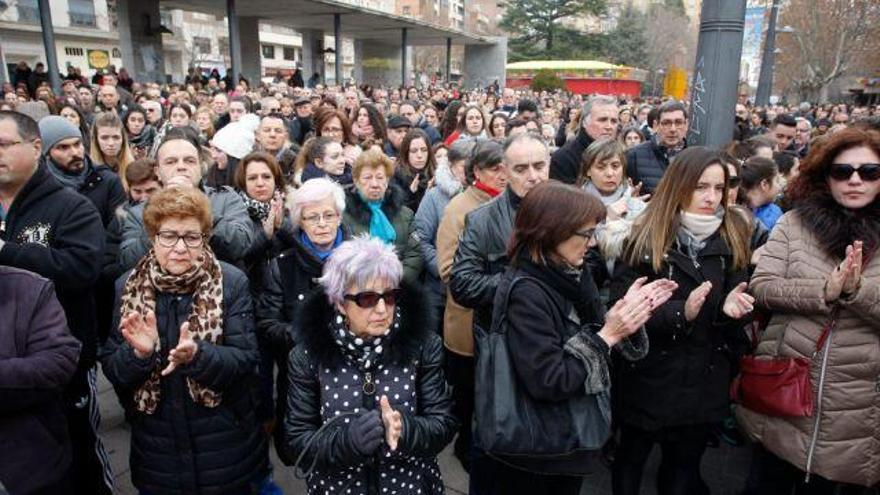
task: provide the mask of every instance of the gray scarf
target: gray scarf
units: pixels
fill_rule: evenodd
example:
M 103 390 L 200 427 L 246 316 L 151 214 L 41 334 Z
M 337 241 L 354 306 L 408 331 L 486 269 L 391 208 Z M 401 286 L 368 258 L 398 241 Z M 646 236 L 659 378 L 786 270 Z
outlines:
M 629 188 L 626 183 L 622 183 L 615 192 L 609 195 L 605 195 L 595 187 L 595 186 L 590 180 L 583 185 L 583 190 L 599 198 L 606 207 L 616 202 L 629 192 Z
M 83 157 L 84 165 L 83 169 L 79 172 L 72 173 L 60 167 L 47 155 L 45 158 L 48 168 L 52 175 L 65 187 L 78 191 L 84 184 L 87 177 L 95 169 L 87 155 Z
M 724 208 L 719 208 L 714 215 L 700 215 L 689 213 L 682 211 L 680 215 L 680 226 L 676 235 L 677 240 L 682 252 L 688 255 L 695 263 L 699 254 L 705 247 L 709 237 L 716 232 L 722 223 L 724 212 Z

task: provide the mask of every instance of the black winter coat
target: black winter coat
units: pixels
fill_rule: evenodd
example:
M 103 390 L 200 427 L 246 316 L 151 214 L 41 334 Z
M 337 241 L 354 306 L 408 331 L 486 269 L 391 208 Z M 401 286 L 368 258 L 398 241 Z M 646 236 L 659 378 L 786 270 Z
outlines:
M 488 330 L 491 324 L 493 299 L 502 274 L 509 264 L 507 253 L 507 246 L 512 233 L 516 212 L 520 200 L 509 188 L 492 200 L 481 205 L 466 215 L 464 226 L 455 255 L 448 286 L 450 292 L 455 301 L 462 306 L 474 309 L 474 326 Z
M 550 178 L 558 180 L 567 184 L 575 184 L 580 176 L 582 165 L 582 157 L 584 152 L 594 140 L 586 132 L 583 128 L 579 128 L 576 138 L 567 142 L 552 155 L 550 166 Z
M 728 387 L 739 356 L 735 349 L 740 348 L 745 335 L 743 330 L 746 320 L 731 320 L 722 311 L 724 298 L 740 283 L 748 280 L 747 268 L 732 272 L 732 252 L 717 231 L 709 240 L 695 262 L 674 245 L 667 253 L 667 261 L 660 273 L 655 273 L 648 258 L 635 266 L 629 266 L 622 258 L 616 265 L 611 287 L 611 301 L 622 298 L 633 281 L 645 275 L 650 281 L 663 277 L 676 281 L 678 287 L 670 300 L 658 308 L 646 325 L 650 341 L 649 354 L 641 361 L 616 363 L 614 380 L 615 420 L 645 430 L 655 430 L 664 427 L 711 423 L 723 420 L 729 413 Z M 712 281 L 713 287 L 697 318 L 689 324 L 685 319 L 685 302 L 689 293 L 705 281 Z
M 336 313 L 322 292 L 316 292 L 307 302 L 304 312 L 305 345 L 296 347 L 291 354 L 289 366 L 290 385 L 283 427 L 287 457 L 295 458 L 305 451 L 302 466 L 307 467 L 315 460 L 315 469 L 308 478 L 309 493 L 381 494 L 395 491 L 399 494 L 434 494 L 444 492 L 435 456 L 452 440 L 458 425 L 451 411 L 451 393 L 443 373 L 443 348 L 441 339 L 430 331 L 428 309 L 423 307 L 421 295 L 413 292 L 400 301 L 400 328 L 387 344 L 387 349 L 370 373 L 363 373 L 344 357 L 330 332 L 330 324 Z M 391 454 L 385 445 L 375 456 L 363 457 L 353 449 L 345 419 L 336 421 L 322 430 L 318 430 L 337 415 L 378 409 L 380 395 L 387 395 L 391 406 L 403 415 L 403 427 L 397 450 Z M 375 394 L 363 393 L 367 378 L 375 384 Z
M 32 273 L 13 268 L 0 266 L 0 345 L 0 436 L 3 446 L 0 450 L 0 480 L 12 494 L 30 493 L 56 483 L 67 470 L 71 462 L 71 447 L 61 393 L 76 369 L 80 346 L 79 342 L 69 333 L 63 309 L 57 300 L 51 282 Z
M 642 194 L 652 194 L 662 178 L 669 164 L 669 160 L 666 151 L 651 138 L 627 151 L 626 157 L 627 177 L 632 180 L 633 184 L 643 183 Z
M 144 492 L 169 495 L 250 494 L 249 483 L 268 473 L 268 448 L 255 411 L 258 353 L 247 277 L 234 266 L 221 262 L 223 278 L 223 340 L 221 346 L 199 341 L 199 350 L 190 364 L 161 379 L 161 394 L 157 410 L 151 415 L 140 413 L 131 401 L 124 405 L 132 415 L 130 463 L 133 485 Z M 126 391 L 127 397 L 148 378 L 153 369 L 167 366 L 167 352 L 178 343 L 180 326 L 190 316 L 192 297 L 158 293 L 155 310 L 162 354 L 140 360 L 118 330 L 114 331 L 100 355 L 104 373 L 117 389 Z M 193 401 L 187 391 L 186 376 L 222 394 L 221 403 L 215 408 L 208 408 Z M 113 328 L 118 329 L 120 299 L 128 274 L 117 280 L 117 301 Z
M 45 164 L 39 164 L 34 174 L 17 195 L 6 215 L 0 235 L 5 244 L 0 250 L 0 264 L 32 271 L 54 282 L 59 300 L 65 312 L 70 330 L 82 344 L 79 366 L 81 372 L 94 366 L 97 351 L 96 316 L 93 288 L 100 274 L 104 244 L 104 230 L 98 212 L 90 201 L 79 194 L 62 186 L 51 174 Z
M 84 159 L 92 164 L 92 171 L 86 178 L 84 182 L 76 191 L 90 200 L 96 207 L 101 217 L 102 223 L 105 228 L 113 221 L 117 209 L 128 200 L 119 176 L 106 165 L 94 164 L 89 157 L 85 155 Z M 48 162 L 51 158 L 44 156 L 43 160 Z

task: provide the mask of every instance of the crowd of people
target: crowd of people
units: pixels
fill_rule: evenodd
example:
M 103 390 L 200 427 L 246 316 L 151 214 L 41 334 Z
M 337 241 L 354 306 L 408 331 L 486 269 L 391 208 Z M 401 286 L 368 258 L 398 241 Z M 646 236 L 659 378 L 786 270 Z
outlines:
M 699 466 L 709 444 L 750 442 L 753 453 L 745 494 L 858 494 L 880 482 L 880 260 L 880 107 L 841 104 L 756 107 L 741 98 L 733 116 L 735 132 L 723 150 L 688 145 L 688 106 L 679 101 L 504 88 L 327 86 L 294 78 L 258 84 L 190 73 L 184 85 L 137 82 L 121 70 L 88 81 L 73 72 L 55 95 L 46 79 L 21 67 L 21 81 L 4 86 L 0 112 L 0 295 L 0 485 L 11 494 L 113 494 L 114 478 L 98 431 L 97 374 L 102 372 L 113 386 L 131 430 L 131 480 L 140 494 L 277 494 L 269 448 L 317 494 L 441 494 L 445 487 L 436 456 L 452 442 L 473 494 L 579 494 L 587 474 L 609 468 L 614 495 L 640 494 L 647 458 L 656 444 L 663 454 L 656 480 L 659 494 L 709 494 Z M 756 395 L 745 375 L 747 361 L 805 365 L 806 414 L 784 414 L 772 389 Z

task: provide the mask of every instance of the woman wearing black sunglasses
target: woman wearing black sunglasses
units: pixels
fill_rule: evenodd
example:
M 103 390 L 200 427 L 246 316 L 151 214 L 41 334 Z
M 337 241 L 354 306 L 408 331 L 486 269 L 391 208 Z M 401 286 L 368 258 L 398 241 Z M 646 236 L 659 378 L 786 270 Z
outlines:
M 862 493 L 857 487 L 876 486 L 880 480 L 880 444 L 877 440 L 880 429 L 880 314 L 880 259 L 875 255 L 880 239 L 880 134 L 852 128 L 833 134 L 822 146 L 813 148 L 803 163 L 800 174 L 787 190 L 795 207 L 776 224 L 750 284 L 758 304 L 774 312 L 757 348 L 758 356 L 800 357 L 810 360 L 814 411 L 811 417 L 773 417 L 738 406 L 737 415 L 746 432 L 761 442 L 763 472 L 758 493 L 790 493 L 795 486 L 800 494 Z M 825 328 L 831 328 L 823 344 L 816 350 Z
M 303 313 L 304 343 L 295 347 L 290 357 L 287 408 L 283 426 L 285 455 L 296 462 L 297 474 L 304 472 L 310 493 L 365 495 L 369 493 L 443 494 L 444 487 L 435 456 L 451 441 L 458 425 L 451 411 L 451 396 L 442 370 L 443 355 L 441 338 L 430 330 L 429 316 L 418 294 L 402 299 L 398 288 L 404 270 L 392 247 L 375 238 L 357 237 L 338 246 L 326 261 L 320 283 L 324 290 L 308 298 Z

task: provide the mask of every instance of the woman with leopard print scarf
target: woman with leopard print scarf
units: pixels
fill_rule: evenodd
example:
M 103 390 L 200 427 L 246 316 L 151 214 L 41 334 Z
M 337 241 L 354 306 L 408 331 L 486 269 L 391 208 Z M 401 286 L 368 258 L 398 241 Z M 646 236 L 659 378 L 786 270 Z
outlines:
M 129 274 L 117 281 L 117 307 L 114 330 L 101 355 L 104 372 L 122 396 L 131 422 L 131 469 L 133 485 L 143 494 L 176 493 L 199 494 L 254 494 L 271 482 L 268 460 L 268 447 L 255 414 L 256 404 L 250 391 L 255 385 L 258 357 L 247 277 L 238 269 L 217 260 L 208 244 L 212 223 L 210 204 L 204 194 L 194 188 L 168 188 L 150 197 L 142 218 L 154 246 Z

